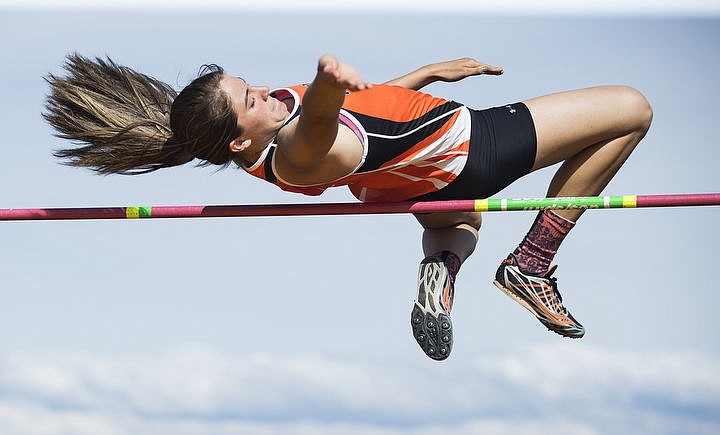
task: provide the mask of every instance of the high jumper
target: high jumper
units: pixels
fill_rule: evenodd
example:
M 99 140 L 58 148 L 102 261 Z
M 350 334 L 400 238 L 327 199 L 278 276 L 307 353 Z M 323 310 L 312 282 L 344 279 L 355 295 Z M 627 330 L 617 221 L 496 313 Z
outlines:
M 226 166 L 232 164 L 285 190 L 315 196 L 330 187 L 345 185 L 363 202 L 430 201 L 488 198 L 528 173 L 563 161 L 548 187 L 547 197 L 582 197 L 599 195 L 650 128 L 653 109 L 640 91 L 624 86 L 603 86 L 557 93 L 480 110 L 418 91 L 434 81 L 453 82 L 477 75 L 501 75 L 504 69 L 467 58 L 431 64 L 382 84 L 368 84 L 354 68 L 331 55 L 320 56 L 313 82 L 270 91 L 269 87 L 252 85 L 214 65 L 207 66 L 196 79 L 178 93 L 167 84 L 106 59 L 91 59 L 72 54 L 65 63 L 66 76 L 48 75 L 51 91 L 44 116 L 62 137 L 82 144 L 54 153 L 68 164 L 91 168 L 100 173 L 139 174 L 199 160 L 201 164 Z M 420 263 L 417 291 L 411 314 L 412 334 L 426 355 L 439 361 L 448 357 L 452 349 L 453 331 L 450 318 L 457 272 L 476 247 L 481 213 L 470 212 L 414 213 L 424 230 L 422 243 L 425 258 Z M 541 210 L 520 244 L 501 263 L 494 278 L 495 285 L 533 313 L 546 328 L 566 337 L 581 338 L 586 330 L 564 306 L 551 263 L 562 242 L 585 210 Z

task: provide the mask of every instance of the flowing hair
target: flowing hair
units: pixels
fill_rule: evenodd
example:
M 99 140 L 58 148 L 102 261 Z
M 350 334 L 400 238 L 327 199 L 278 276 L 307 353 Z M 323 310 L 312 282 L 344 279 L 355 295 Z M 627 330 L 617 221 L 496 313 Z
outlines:
M 43 115 L 56 131 L 57 136 L 74 142 L 78 147 L 57 150 L 53 153 L 67 165 L 90 168 L 101 174 L 118 174 L 135 175 L 184 164 L 198 158 L 202 160 L 200 165 L 228 165 L 233 158 L 227 144 L 241 133 L 234 110 L 227 95 L 219 86 L 223 71 L 218 65 L 205 65 L 195 80 L 178 94 L 172 87 L 161 81 L 117 64 L 109 58 L 92 60 L 76 54 L 67 57 L 64 69 L 67 74 L 63 77 L 50 74 L 46 77 L 50 90 Z

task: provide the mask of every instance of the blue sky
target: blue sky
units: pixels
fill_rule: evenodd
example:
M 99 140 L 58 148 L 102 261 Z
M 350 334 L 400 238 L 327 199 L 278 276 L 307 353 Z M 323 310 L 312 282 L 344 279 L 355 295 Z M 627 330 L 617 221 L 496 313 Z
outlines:
M 538 434 L 557 429 L 579 434 L 714 434 L 720 432 L 720 339 L 716 312 L 720 302 L 714 277 L 719 209 L 700 208 L 593 211 L 586 213 L 557 256 L 559 285 L 568 306 L 589 332 L 580 342 L 546 332 L 535 319 L 491 285 L 495 268 L 525 233 L 535 215 L 524 213 L 486 214 L 477 251 L 460 271 L 453 317 L 457 337 L 452 357 L 441 364 L 427 359 L 413 341 L 408 323 L 420 253 L 420 229 L 411 216 L 364 216 L 143 221 L 5 222 L 0 225 L 2 283 L 0 289 L 0 433 L 7 434 L 415 434 Z M 719 192 L 717 118 L 720 23 L 717 4 L 691 1 L 679 10 L 658 2 L 658 12 L 639 2 L 635 10 L 573 11 L 561 2 L 547 2 L 555 7 L 526 14 L 520 1 L 502 15 L 496 5 L 460 13 L 468 4 L 454 1 L 442 15 L 427 9 L 408 14 L 373 3 L 362 9 L 309 10 L 299 16 L 281 7 L 271 11 L 255 7 L 183 11 L 85 7 L 64 3 L 50 11 L 42 1 L 21 6 L 0 2 L 0 53 L 5 62 L 0 72 L 0 121 L 5 138 L 0 168 L 2 208 L 18 207 L 231 204 L 353 201 L 347 190 L 337 188 L 316 199 L 281 192 L 232 168 L 223 171 L 187 166 L 141 177 L 103 176 L 57 164 L 50 151 L 64 145 L 41 119 L 46 73 L 59 71 L 66 53 L 107 56 L 180 88 L 193 78 L 202 63 L 215 62 L 252 83 L 277 87 L 311 80 L 318 56 L 328 52 L 355 66 L 369 81 L 382 82 L 427 63 L 468 55 L 505 68 L 505 75 L 430 86 L 427 91 L 480 109 L 566 89 L 605 84 L 628 84 L 644 92 L 656 111 L 652 130 L 605 192 L 611 194 Z M 550 168 L 527 177 L 500 193 L 498 197 L 542 196 L 553 173 Z M 697 18 L 698 10 L 711 13 L 710 18 Z

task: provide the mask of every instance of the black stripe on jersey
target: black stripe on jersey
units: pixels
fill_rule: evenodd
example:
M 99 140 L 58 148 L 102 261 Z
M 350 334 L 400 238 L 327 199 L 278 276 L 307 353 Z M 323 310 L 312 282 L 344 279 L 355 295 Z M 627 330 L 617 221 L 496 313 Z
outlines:
M 299 106 L 294 114 L 293 114 L 283 123 L 283 127 L 288 124 L 294 119 L 299 116 L 302 110 L 302 106 Z
M 275 147 L 273 146 L 269 148 L 269 149 L 264 162 L 264 166 L 265 178 L 268 182 L 273 183 L 277 183 L 277 178 L 273 171 L 272 166 L 272 161 L 275 149 Z
M 378 169 L 383 164 L 399 156 L 415 145 L 434 133 L 447 123 L 452 115 L 442 116 L 461 106 L 461 104 L 453 101 L 449 101 L 426 113 L 422 116 L 413 120 L 405 122 L 398 122 L 348 111 L 357 118 L 368 134 L 368 153 L 364 163 L 356 172 L 366 172 Z M 408 135 L 400 138 L 395 137 L 383 138 L 372 136 L 372 134 L 377 134 L 389 136 L 399 136 L 413 130 L 438 117 L 441 117 Z

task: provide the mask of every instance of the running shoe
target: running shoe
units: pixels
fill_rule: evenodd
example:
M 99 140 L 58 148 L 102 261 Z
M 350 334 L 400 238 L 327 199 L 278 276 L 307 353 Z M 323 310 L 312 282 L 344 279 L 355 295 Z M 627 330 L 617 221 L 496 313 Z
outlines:
M 495 285 L 513 299 L 533 313 L 541 323 L 550 330 L 566 337 L 575 338 L 582 338 L 585 332 L 584 328 L 569 312 L 563 304 L 562 298 L 558 290 L 556 278 L 551 276 L 558 266 L 553 265 L 544 276 L 535 276 L 521 272 L 518 266 L 515 256 L 511 253 L 501 264 L 496 273 Z
M 454 277 L 459 267 L 459 261 L 448 257 L 448 252 L 442 254 L 425 258 L 420 264 L 417 293 L 411 315 L 411 324 L 413 335 L 420 346 L 427 356 L 435 360 L 444 360 L 449 356 L 452 348 L 453 340 L 452 324 L 450 317 L 454 293 Z

